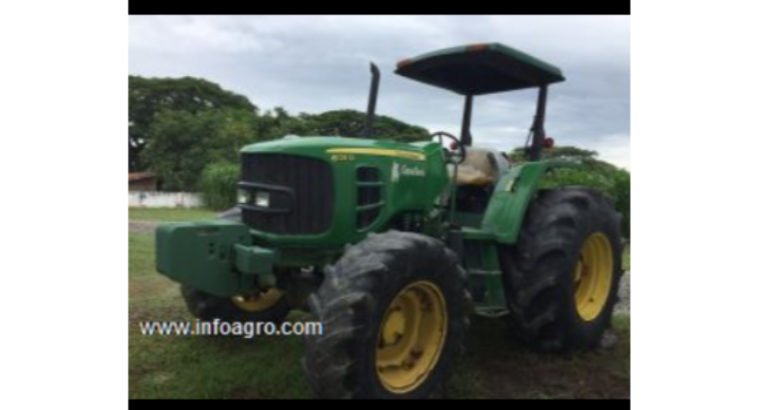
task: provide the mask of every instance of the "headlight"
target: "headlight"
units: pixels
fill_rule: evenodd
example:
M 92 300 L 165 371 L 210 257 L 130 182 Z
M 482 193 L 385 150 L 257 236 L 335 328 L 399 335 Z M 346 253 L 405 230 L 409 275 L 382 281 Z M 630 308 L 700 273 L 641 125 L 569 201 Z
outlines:
M 255 200 L 254 204 L 258 207 L 267 208 L 269 207 L 270 200 L 270 196 L 268 192 L 261 191 L 257 191 L 255 195 Z
M 248 190 L 244 190 L 240 189 L 239 191 L 238 189 L 238 203 L 245 204 L 247 204 L 250 200 L 250 193 Z

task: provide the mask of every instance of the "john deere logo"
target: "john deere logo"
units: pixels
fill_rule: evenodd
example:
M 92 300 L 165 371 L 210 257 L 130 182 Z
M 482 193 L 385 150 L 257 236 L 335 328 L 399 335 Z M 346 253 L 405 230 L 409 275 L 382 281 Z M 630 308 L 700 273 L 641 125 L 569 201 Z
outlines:
M 399 163 L 393 162 L 391 169 L 391 182 L 397 182 L 401 176 L 425 177 L 425 171 L 423 168 L 415 166 L 401 165 Z

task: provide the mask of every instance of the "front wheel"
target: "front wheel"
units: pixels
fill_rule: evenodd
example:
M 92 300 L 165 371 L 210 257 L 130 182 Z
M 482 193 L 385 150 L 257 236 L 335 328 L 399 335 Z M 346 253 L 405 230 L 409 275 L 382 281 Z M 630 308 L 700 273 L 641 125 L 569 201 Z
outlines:
M 216 319 L 228 321 L 247 321 L 252 322 L 267 321 L 274 322 L 278 324 L 284 321 L 291 308 L 283 291 L 278 289 L 272 288 L 262 292 L 228 297 L 219 297 L 183 284 L 180 291 L 188 309 L 195 317 L 206 321 Z M 241 218 L 241 211 L 239 207 L 233 207 L 219 214 L 217 218 L 239 222 Z
M 326 269 L 326 277 L 320 289 L 308 299 L 310 308 L 324 326 L 324 334 L 305 337 L 306 353 L 304 364 L 308 382 L 319 396 L 337 398 L 421 398 L 430 396 L 443 382 L 448 367 L 455 354 L 462 352 L 463 335 L 468 324 L 467 309 L 470 298 L 465 286 L 465 271 L 458 265 L 457 257 L 438 240 L 414 233 L 392 231 L 371 236 L 348 250 L 335 265 Z
M 219 297 L 183 284 L 181 291 L 184 300 L 189 311 L 197 318 L 208 321 L 215 319 L 220 319 L 225 321 L 256 322 L 270 322 L 281 323 L 286 317 L 290 309 L 287 299 L 282 291 L 273 288 L 253 295 L 242 295 L 230 297 Z

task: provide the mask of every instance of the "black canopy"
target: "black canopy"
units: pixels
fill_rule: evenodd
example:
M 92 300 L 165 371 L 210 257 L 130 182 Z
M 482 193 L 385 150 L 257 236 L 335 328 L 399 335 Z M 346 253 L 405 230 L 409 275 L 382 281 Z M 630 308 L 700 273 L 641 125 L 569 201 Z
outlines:
M 465 95 L 477 95 L 528 88 L 563 81 L 564 78 L 559 68 L 519 51 L 499 43 L 489 43 L 447 48 L 400 61 L 395 72 L 400 75 Z

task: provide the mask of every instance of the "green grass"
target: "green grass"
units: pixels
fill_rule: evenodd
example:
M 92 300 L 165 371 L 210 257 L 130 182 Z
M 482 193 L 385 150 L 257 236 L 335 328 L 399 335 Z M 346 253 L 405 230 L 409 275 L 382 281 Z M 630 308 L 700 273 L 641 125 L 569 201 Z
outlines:
M 630 271 L 630 245 L 626 245 L 623 252 L 622 258 L 623 270 L 628 271 Z
M 134 220 L 174 221 L 214 218 L 217 213 L 213 211 L 201 208 L 137 208 L 129 207 L 129 219 Z
M 153 251 L 154 241 L 152 233 L 130 232 L 129 240 L 129 398 L 307 398 L 312 396 L 306 384 L 300 363 L 304 351 L 299 337 L 260 338 L 252 340 L 237 338 L 142 336 L 137 322 L 145 320 L 192 320 L 180 296 L 178 285 L 155 272 Z M 533 352 L 512 338 L 502 320 L 473 317 L 466 343 L 468 353 L 453 365 L 451 379 L 446 385 L 446 397 L 458 398 L 629 398 L 630 334 L 629 315 L 617 315 L 612 323 L 620 340 L 611 348 L 564 357 Z M 189 215 L 204 217 L 212 212 L 192 210 L 162 210 L 167 220 L 187 219 Z M 130 209 L 130 219 L 156 219 L 161 212 L 134 213 Z M 297 320 L 306 316 L 300 312 L 293 312 L 289 319 Z

